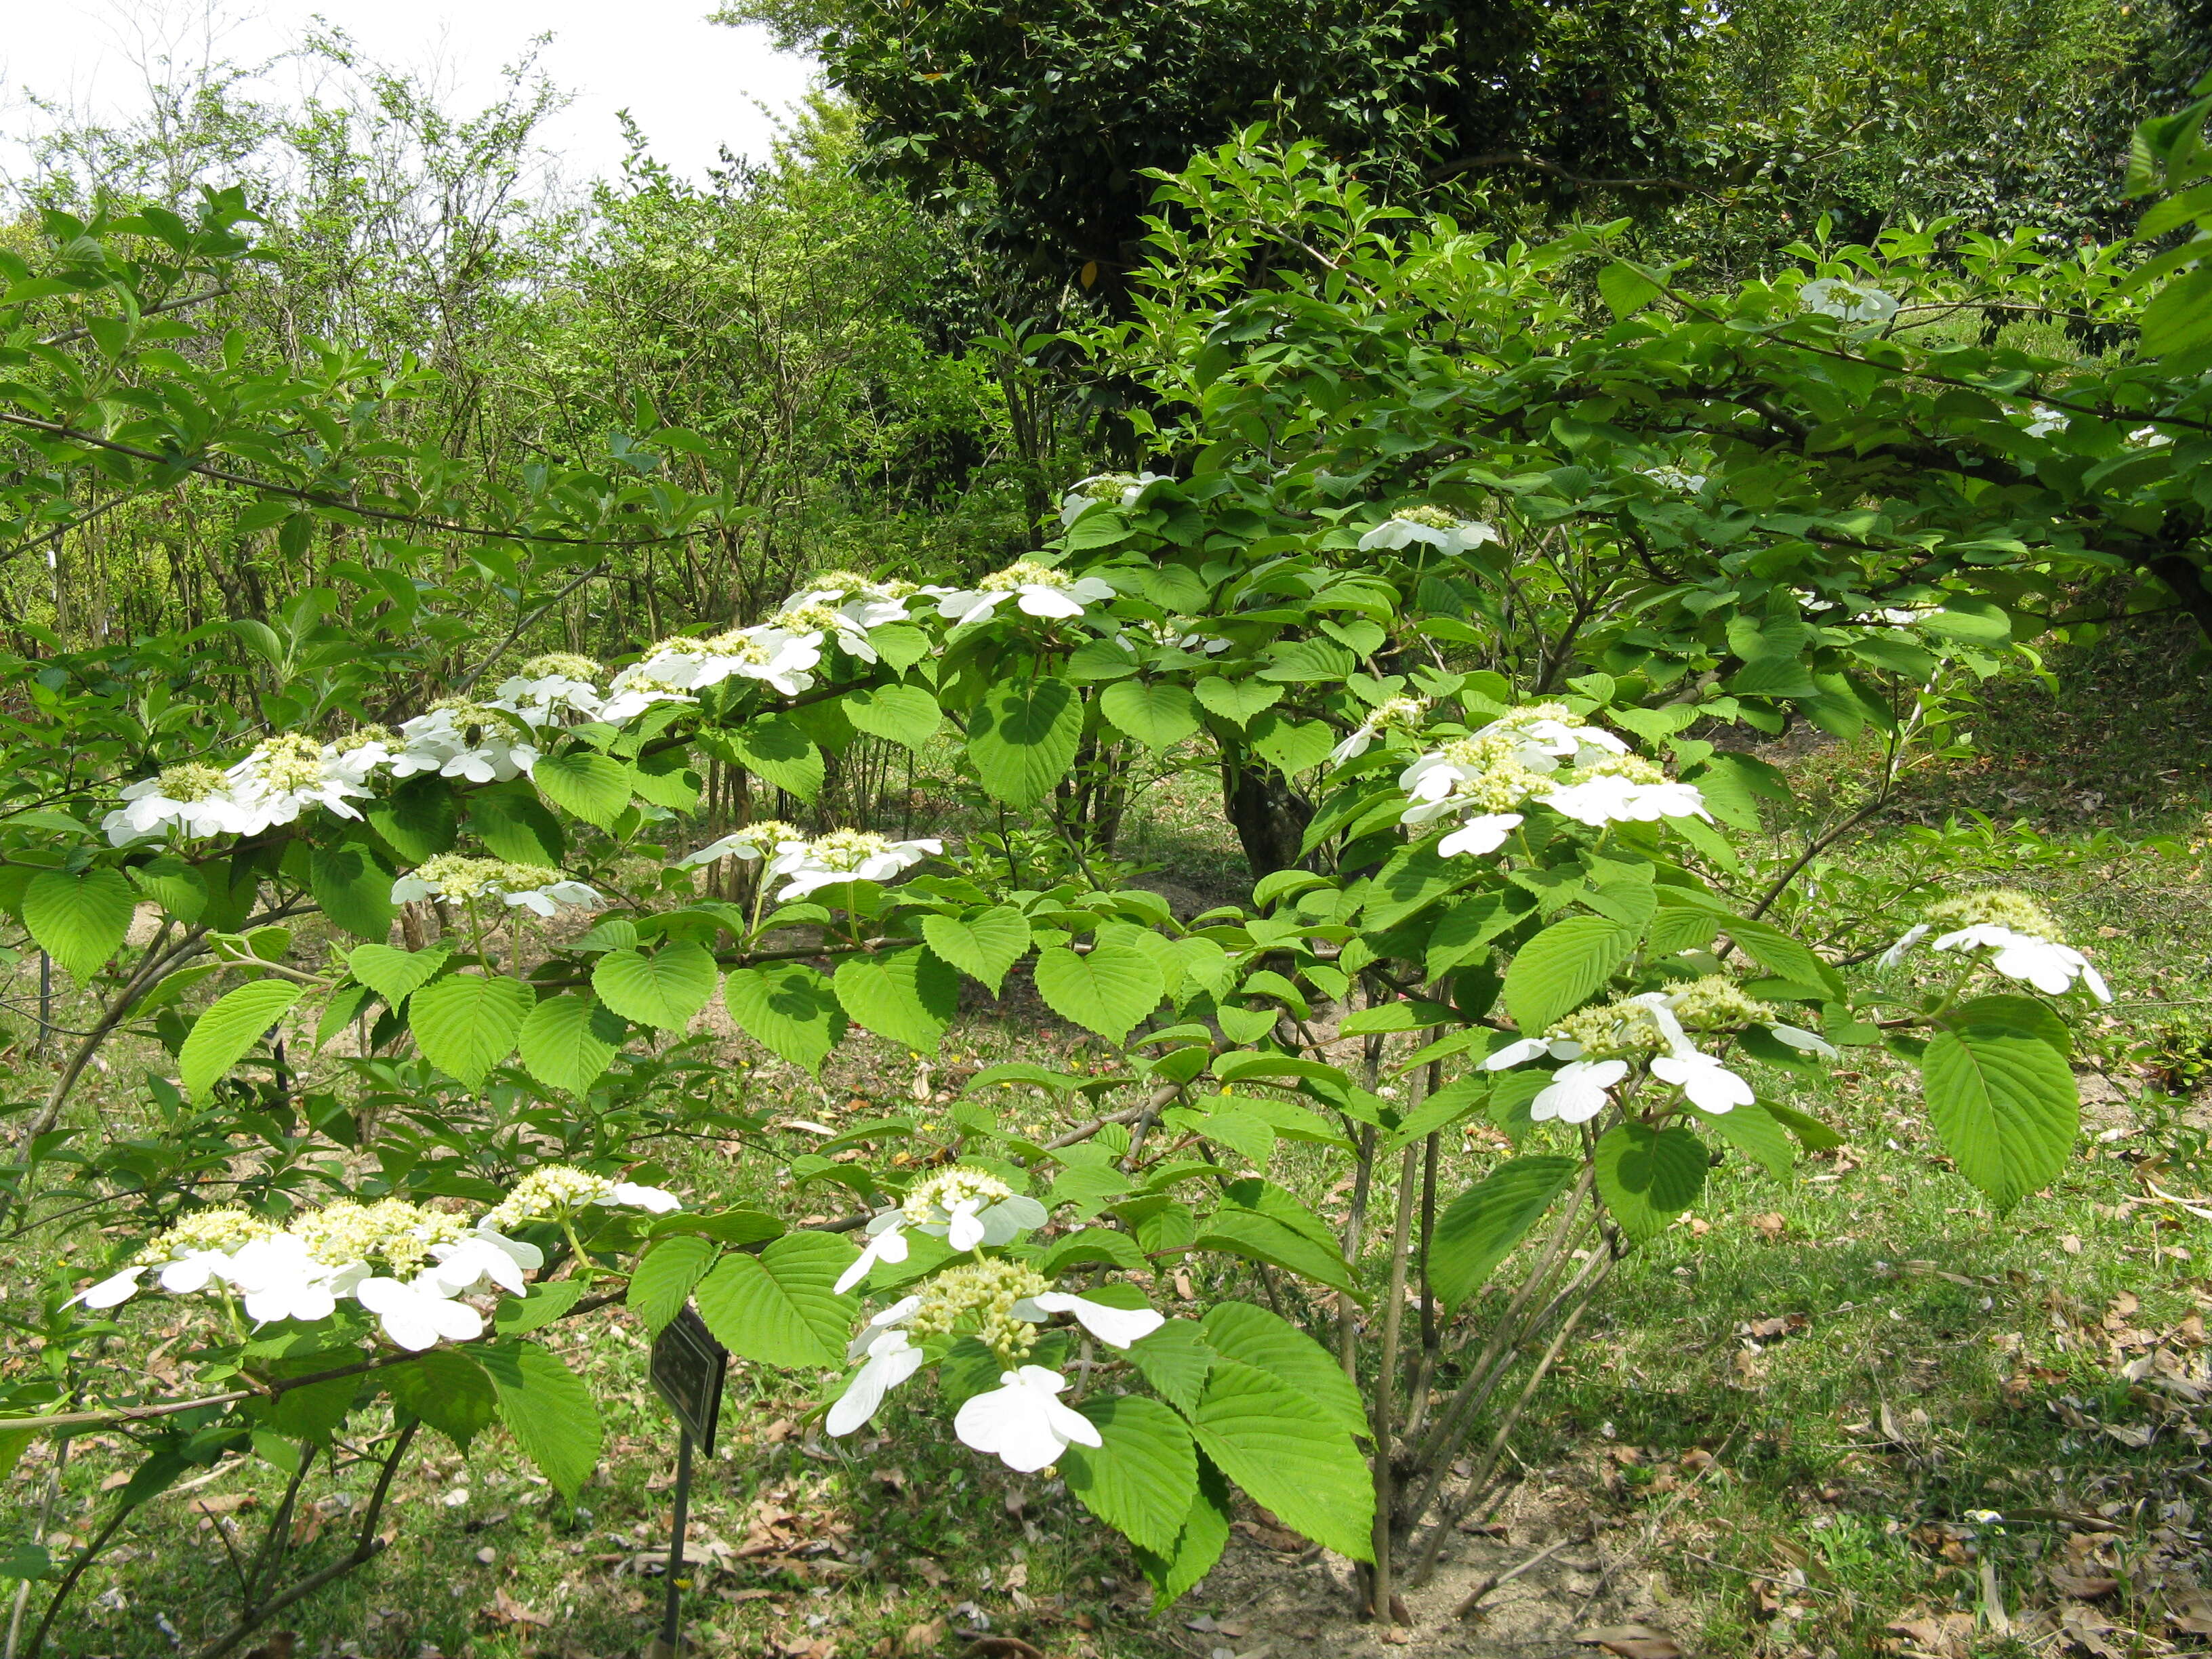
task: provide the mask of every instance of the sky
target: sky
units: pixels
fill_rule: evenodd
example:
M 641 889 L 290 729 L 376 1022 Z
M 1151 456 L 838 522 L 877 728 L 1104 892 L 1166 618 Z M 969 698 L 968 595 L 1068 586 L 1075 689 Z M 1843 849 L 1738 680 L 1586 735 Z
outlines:
M 623 149 L 616 112 L 627 108 L 644 129 L 655 155 L 679 173 L 697 177 L 725 145 L 740 155 L 764 156 L 775 128 L 770 112 L 783 114 L 806 91 L 814 67 L 810 58 L 775 52 L 763 29 L 718 27 L 705 21 L 712 0 L 0 0 L 0 175 L 19 173 L 25 155 L 21 138 L 41 118 L 23 101 L 27 94 L 109 118 L 140 106 L 145 79 L 138 64 L 167 55 L 181 64 L 214 59 L 257 64 L 295 46 L 319 19 L 349 35 L 371 57 L 394 67 L 431 71 L 457 95 L 453 107 L 471 112 L 494 96 L 501 67 L 520 59 L 539 33 L 554 37 L 538 55 L 539 67 L 574 100 L 543 130 L 543 141 L 561 157 L 562 173 L 574 181 L 617 171 Z M 295 96 L 304 83 L 297 67 L 279 68 L 267 84 L 271 97 Z

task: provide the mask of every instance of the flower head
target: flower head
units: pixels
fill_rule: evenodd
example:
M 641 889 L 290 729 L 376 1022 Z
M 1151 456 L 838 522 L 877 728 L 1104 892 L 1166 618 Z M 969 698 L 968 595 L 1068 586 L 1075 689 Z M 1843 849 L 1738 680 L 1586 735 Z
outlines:
M 1706 475 L 1691 473 L 1678 466 L 1668 463 L 1638 470 L 1642 475 L 1650 478 L 1661 488 L 1692 495 L 1701 492 L 1708 481 Z
M 1049 1290 L 1049 1281 L 1029 1265 L 1001 1258 L 986 1258 L 949 1267 L 932 1278 L 921 1291 L 919 1303 L 907 1321 L 908 1328 L 919 1337 L 970 1332 L 1009 1366 L 1018 1363 L 1033 1346 L 1037 1337 L 1034 1309 L 1026 1316 L 1019 1307 Z
M 452 1299 L 432 1274 L 425 1273 L 408 1281 L 380 1277 L 364 1279 L 353 1292 L 363 1307 L 378 1315 L 385 1335 L 397 1346 L 416 1352 L 434 1346 L 439 1340 L 468 1341 L 482 1334 L 484 1322 L 482 1315 L 468 1304 Z
M 908 1380 L 925 1363 L 926 1356 L 902 1329 L 884 1329 L 871 1334 L 865 1350 L 866 1360 L 830 1412 L 826 1426 L 832 1437 L 850 1434 L 873 1419 L 889 1390 Z
M 1011 598 L 1025 615 L 1049 620 L 1069 620 L 1082 616 L 1087 605 L 1112 599 L 1115 590 L 1103 580 L 1091 577 L 1073 577 L 1066 573 L 1031 560 L 1023 560 L 981 579 L 974 589 L 954 591 L 939 599 L 939 615 L 960 625 L 975 624 L 989 619 L 1001 604 Z
M 288 732 L 266 740 L 231 769 L 228 775 L 232 791 L 252 819 L 248 834 L 271 825 L 292 823 L 306 810 L 319 805 L 346 818 L 359 819 L 360 812 L 348 803 L 348 798 L 365 798 L 372 793 L 359 781 L 360 767 L 333 764 L 335 757 L 312 738 Z
M 1804 310 L 1836 318 L 1849 324 L 1881 324 L 1893 317 L 1899 310 L 1897 298 L 1881 289 L 1836 278 L 1825 278 L 1806 283 L 1799 291 L 1799 301 Z
M 2010 890 L 1989 887 L 1955 896 L 1928 907 L 1929 920 L 1910 928 L 1880 957 L 1883 967 L 1894 967 L 1920 940 L 1946 924 L 1960 924 L 1933 939 L 1931 949 L 1963 953 L 1984 953 L 1983 959 L 1997 973 L 2030 984 L 2047 994 L 2063 994 L 2078 984 L 2102 1003 L 2112 1000 L 2106 981 L 2083 953 L 2064 944 L 2058 923 L 2032 896 Z
M 1464 518 L 1437 507 L 1423 504 L 1397 508 L 1387 520 L 1365 532 L 1358 541 L 1359 550 L 1398 550 L 1416 543 L 1429 545 L 1448 555 L 1462 554 L 1502 539 L 1493 526 L 1485 521 Z
M 1331 751 L 1331 763 L 1340 763 L 1363 754 L 1376 739 L 1389 732 L 1418 733 L 1425 724 L 1430 707 L 1429 699 L 1410 696 L 1393 696 L 1373 707 L 1361 724 Z
M 528 737 L 528 727 L 511 711 L 498 705 L 453 697 L 434 703 L 426 713 L 404 722 L 400 729 L 401 748 L 391 761 L 394 776 L 428 773 L 482 783 L 506 781 L 531 772 L 539 753 Z
M 605 701 L 597 686 L 605 670 L 592 658 L 568 653 L 551 653 L 535 657 L 524 663 L 517 673 L 498 684 L 496 707 L 512 711 L 533 727 L 544 725 L 565 710 L 588 720 L 599 717 Z
M 1736 1030 L 1754 1024 L 1771 1023 L 1777 1014 L 1772 1006 L 1746 994 L 1736 981 L 1724 975 L 1712 975 L 1676 988 L 1671 994 L 1671 1011 L 1685 1029 L 1700 1031 Z
M 1078 517 L 1095 505 L 1107 503 L 1120 506 L 1134 506 L 1148 486 L 1166 480 L 1166 474 L 1110 472 L 1094 475 L 1079 481 L 1064 493 L 1060 515 L 1064 526 L 1072 525 Z
M 788 902 L 825 886 L 852 880 L 886 881 L 925 859 L 942 854 L 943 842 L 936 837 L 895 842 L 872 831 L 839 830 L 810 841 L 783 843 L 767 868 L 769 875 L 787 879 L 777 901 Z
M 254 823 L 254 811 L 238 796 L 228 776 L 218 769 L 198 763 L 186 763 L 165 769 L 155 776 L 125 787 L 119 793 L 125 805 L 105 815 L 101 824 L 112 844 L 117 846 L 170 829 L 186 838 L 249 832 Z
M 497 897 L 508 908 L 525 908 L 543 917 L 551 917 L 560 908 L 595 908 L 605 902 L 589 885 L 562 878 L 558 871 L 544 866 L 453 854 L 434 855 L 395 882 L 391 896 L 396 904 L 434 896 L 461 901 Z

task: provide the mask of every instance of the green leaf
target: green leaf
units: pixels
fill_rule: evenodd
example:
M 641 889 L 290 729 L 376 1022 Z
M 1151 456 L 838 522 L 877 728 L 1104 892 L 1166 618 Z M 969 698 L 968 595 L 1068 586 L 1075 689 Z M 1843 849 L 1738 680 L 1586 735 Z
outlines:
M 629 804 L 632 792 L 631 769 L 609 757 L 583 750 L 540 757 L 531 771 L 536 787 L 550 803 L 603 830 L 609 830 Z
M 1123 680 L 1107 688 L 1100 698 L 1101 710 L 1115 726 L 1155 751 L 1164 751 L 1197 732 L 1201 721 L 1190 690 L 1166 681 Z
M 1500 1164 L 1451 1204 L 1437 1220 L 1428 1257 L 1429 1285 L 1448 1310 L 1454 1312 L 1485 1282 L 1556 1199 L 1575 1182 L 1581 1166 L 1577 1158 L 1543 1156 L 1515 1158 Z
M 167 913 L 186 924 L 198 921 L 205 908 L 209 896 L 206 883 L 197 868 L 173 854 L 163 854 L 126 870 L 127 878 L 149 899 L 161 905 Z M 15 823 L 30 815 L 19 815 Z
M 498 1401 L 490 1376 L 471 1355 L 455 1348 L 434 1348 L 404 1364 L 385 1370 L 381 1378 L 398 1405 L 466 1451 L 476 1436 L 495 1419 Z
M 934 697 L 920 687 L 903 685 L 890 685 L 848 694 L 842 705 L 847 717 L 856 729 L 898 743 L 918 753 L 933 738 L 942 724 L 942 713 Z
M 501 1297 L 494 1311 L 494 1324 L 500 1335 L 514 1336 L 538 1329 L 567 1316 L 580 1299 L 588 1287 L 584 1280 L 573 1278 L 538 1285 L 520 1297 L 511 1295 Z
M 640 1259 L 625 1294 L 627 1305 L 655 1336 L 680 1312 L 696 1285 L 714 1261 L 719 1247 L 712 1240 L 695 1236 L 678 1235 L 662 1239 Z
M 1833 969 L 1820 961 L 1806 945 L 1779 929 L 1764 922 L 1733 916 L 1723 918 L 1723 927 L 1739 947 L 1776 975 L 1812 991 L 1825 990 L 1837 1000 L 1844 1000 L 1845 992 Z
M 1003 904 L 964 918 L 933 914 L 923 916 L 921 926 L 924 940 L 940 958 L 987 986 L 994 996 L 1000 994 L 1006 974 L 1030 948 L 1030 928 L 1021 910 L 1011 904 Z
M 467 828 L 495 856 L 512 861 L 560 868 L 566 860 L 566 837 L 560 823 L 525 780 L 520 778 L 472 792 L 468 803 Z
M 620 1048 L 628 1029 L 624 1022 L 591 994 L 564 994 L 541 1001 L 531 1012 L 519 1033 L 519 1055 L 532 1075 L 550 1086 L 581 1097 L 605 1071 Z
M 1205 1229 L 1194 1242 L 1195 1249 L 1217 1250 L 1267 1263 L 1357 1296 L 1359 1291 L 1339 1248 L 1296 1224 L 1289 1215 L 1234 1202 L 1224 1202 L 1205 1223 Z
M 431 774 L 404 780 L 389 793 L 363 805 L 365 819 L 404 862 L 414 864 L 453 848 L 458 837 L 459 817 L 453 792 L 447 781 Z
M 562 1494 L 572 1503 L 599 1460 L 603 1441 L 602 1424 L 587 1388 L 558 1358 L 541 1345 L 503 1340 L 474 1351 L 492 1382 L 500 1417 L 522 1450 Z
M 2212 343 L 2212 258 L 2192 270 L 2170 278 L 2144 308 L 2140 323 L 2140 353 L 2149 359 L 2179 357 Z
M 1790 1138 L 1780 1121 L 1759 1102 L 1738 1106 L 1724 1113 L 1712 1115 L 1693 1106 L 1694 1121 L 1754 1158 L 1777 1176 L 1786 1177 L 1794 1167 L 1795 1156 Z
M 1619 1124 L 1601 1137 L 1593 1153 L 1597 1188 L 1607 1206 L 1624 1231 L 1638 1243 L 1656 1236 L 1674 1215 L 1689 1207 L 1701 1189 L 1709 1162 L 1704 1145 L 1695 1133 L 1680 1127 L 1656 1131 L 1638 1121 Z
M 592 982 L 600 999 L 616 1013 L 639 1024 L 678 1033 L 685 1029 L 714 994 L 718 969 L 711 952 L 694 942 L 671 942 L 649 956 L 634 949 L 611 951 L 603 956 L 593 969 Z
M 1287 775 L 1294 775 L 1322 765 L 1334 745 L 1334 732 L 1320 720 L 1295 721 L 1270 713 L 1256 719 L 1251 729 L 1251 747 Z
M 1240 727 L 1279 702 L 1285 694 L 1285 687 L 1250 678 L 1234 680 L 1219 678 L 1200 679 L 1194 688 L 1197 699 L 1207 711 Z
M 1845 1145 L 1844 1137 L 1828 1126 L 1804 1113 L 1781 1103 L 1761 1103 L 1771 1116 L 1785 1127 L 1807 1152 L 1820 1152 Z
M 353 977 L 374 990 L 389 1006 L 397 1008 L 408 996 L 434 976 L 451 954 L 444 946 L 433 946 L 416 952 L 379 945 L 366 944 L 356 947 L 347 956 L 349 969 Z
M 1359 1394 L 1338 1360 L 1315 1340 L 1279 1316 L 1247 1302 L 1217 1303 L 1200 1322 L 1206 1343 L 1218 1356 L 1249 1365 L 1278 1379 L 1312 1402 L 1345 1431 L 1364 1438 L 1370 1429 Z
M 348 842 L 334 848 L 314 848 L 310 857 L 311 888 L 318 904 L 332 922 L 356 937 L 381 941 L 388 933 L 398 909 L 391 897 L 395 872 L 364 843 Z
M 1158 1006 L 1166 992 L 1161 970 L 1146 953 L 1122 941 L 1101 938 L 1083 955 L 1061 945 L 1039 951 L 1033 971 L 1038 994 L 1048 1006 L 1062 1016 L 1119 1044 L 1133 1028 Z
M 1219 1559 L 1231 1534 L 1232 1494 L 1218 1469 L 1202 1455 L 1198 1460 L 1198 1491 L 1170 1551 L 1164 1554 L 1132 1546 L 1139 1566 L 1156 1591 L 1154 1611 L 1157 1614 L 1203 1580 Z
M 1616 319 L 1626 319 L 1661 296 L 1662 290 L 1653 280 L 1630 264 L 1616 260 L 1600 271 L 1596 278 L 1600 294 Z
M 842 1038 L 848 1023 L 826 975 L 803 963 L 782 963 L 729 971 L 724 983 L 725 1003 L 739 1029 L 781 1057 L 818 1076 L 823 1060 Z
M 935 1052 L 957 1007 L 958 980 L 954 971 L 927 949 L 914 947 L 848 958 L 838 966 L 832 984 L 839 1003 L 854 1023 L 925 1054 Z
M 713 1334 L 733 1352 L 763 1364 L 787 1367 L 841 1365 L 859 1304 L 853 1296 L 835 1294 L 831 1287 L 855 1255 L 854 1247 L 840 1237 L 820 1232 L 795 1232 L 770 1241 L 758 1255 L 726 1255 L 695 1288 L 695 1303 Z
M 96 867 L 76 873 L 52 868 L 33 876 L 24 889 L 21 915 L 33 937 L 67 973 L 81 982 L 94 977 L 122 945 L 137 902 L 129 880 L 114 868 Z
M 1082 709 L 1074 689 L 1062 680 L 1048 678 L 1028 682 L 1007 679 L 992 687 L 972 714 L 967 732 L 967 752 L 986 791 L 994 799 L 1016 808 L 1031 807 L 1067 774 L 1075 756 L 1082 728 Z
M 1139 1546 L 1164 1553 L 1171 1550 L 1197 1492 L 1197 1463 L 1190 1433 L 1176 1413 L 1160 1401 L 1142 1396 L 1095 1395 L 1077 1408 L 1097 1427 L 1103 1443 L 1097 1449 L 1071 1443 L 1058 1465 L 1069 1491 L 1091 1511 Z
M 1600 915 L 1577 915 L 1558 922 L 1536 935 L 1515 955 L 1504 978 L 1504 997 L 1509 1009 L 1522 1032 L 1539 1036 L 1601 989 L 1632 949 L 1638 936 L 1635 929 Z
M 1984 1026 L 2004 1030 L 2044 1042 L 2063 1054 L 2070 1054 L 2074 1047 L 2070 1030 L 2051 1006 L 2036 998 L 2020 994 L 1999 994 L 1971 998 L 1948 1011 L 1942 1017 L 1945 1024 L 1956 1027 Z
M 1313 1401 L 1283 1382 L 1249 1364 L 1224 1358 L 1214 1365 L 1193 1419 L 1199 1445 L 1231 1480 L 1294 1530 L 1349 1558 L 1371 1561 L 1374 1487 L 1366 1464 L 1349 1433 Z
M 508 978 L 462 973 L 434 981 L 415 992 L 409 1003 L 409 1025 L 418 1048 L 433 1064 L 472 1089 L 480 1087 L 491 1070 L 511 1052 L 536 997 L 529 988 Z
M 1194 1408 L 1203 1389 L 1206 1376 L 1217 1358 L 1196 1322 L 1175 1317 L 1126 1351 L 1137 1369 L 1155 1390 L 1186 1412 Z
M 755 720 L 725 736 L 738 763 L 804 801 L 811 803 L 818 794 L 826 774 L 823 754 L 793 720 L 780 715 Z
M 2079 1096 L 2071 1068 L 2063 1053 L 2042 1040 L 1999 1025 L 1942 1031 L 1930 1042 L 1922 1061 L 1924 1095 L 1932 1124 L 1960 1172 L 2003 1212 L 2057 1176 L 2079 1132 Z
M 223 1077 L 301 998 L 305 988 L 295 982 L 272 979 L 255 981 L 230 991 L 199 1016 L 184 1042 L 179 1056 L 180 1082 L 187 1093 L 204 1103 L 215 1083 Z

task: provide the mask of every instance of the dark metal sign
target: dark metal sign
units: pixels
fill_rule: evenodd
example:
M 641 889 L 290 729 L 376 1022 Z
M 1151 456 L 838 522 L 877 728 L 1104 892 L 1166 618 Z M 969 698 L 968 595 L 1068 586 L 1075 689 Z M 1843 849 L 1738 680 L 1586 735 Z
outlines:
M 696 1310 L 689 1304 L 661 1332 L 652 1350 L 649 1375 L 653 1384 L 701 1453 L 712 1454 L 726 1373 L 727 1352 L 713 1336 Z

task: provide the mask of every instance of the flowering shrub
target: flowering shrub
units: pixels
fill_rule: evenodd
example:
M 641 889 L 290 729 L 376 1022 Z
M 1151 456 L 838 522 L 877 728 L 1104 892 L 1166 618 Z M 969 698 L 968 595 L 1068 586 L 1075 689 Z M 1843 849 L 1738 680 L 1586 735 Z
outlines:
M 2013 894 L 1944 898 L 1863 974 L 1792 931 L 1801 870 L 1748 866 L 1735 841 L 1782 780 L 1723 737 L 1808 720 L 1880 755 L 1875 805 L 1915 755 L 1954 744 L 1947 687 L 2060 617 L 2053 569 L 2171 511 L 2203 448 L 2201 392 L 2119 380 L 2054 427 L 2022 371 L 1888 334 L 1948 277 L 1918 232 L 1717 300 L 1615 262 L 1599 278 L 1613 324 L 1579 316 L 1553 279 L 1595 240 L 1492 253 L 1441 223 L 1402 241 L 1311 155 L 1232 148 L 1171 185 L 1141 323 L 1091 343 L 1149 381 L 1174 474 L 1100 475 L 1067 490 L 1054 545 L 964 585 L 822 575 L 758 620 L 659 640 L 623 666 L 544 654 L 385 729 L 362 720 L 383 671 L 303 601 L 259 652 L 264 731 L 178 673 L 161 682 L 192 720 L 52 706 L 73 732 L 17 757 L 35 796 L 0 840 L 9 914 L 100 1006 L 28 1127 L 8 1203 L 33 1208 L 63 1181 L 135 1224 L 86 1285 L 56 1286 L 46 1336 L 57 1370 L 5 1400 L 11 1435 L 126 1425 L 147 1448 L 126 1505 L 233 1449 L 305 1461 L 350 1419 L 387 1413 L 390 1468 L 424 1425 L 464 1445 L 495 1419 L 571 1498 L 599 1455 L 591 1391 L 535 1334 L 617 1297 L 656 1332 L 688 1303 L 743 1360 L 811 1374 L 831 1438 L 933 1417 L 981 1457 L 1062 1474 L 1073 1497 L 1126 1535 L 1164 1603 L 1212 1568 L 1238 1491 L 1358 1563 L 1374 1612 L 1492 1492 L 1510 1429 L 1620 1257 L 1697 1206 L 1719 1149 L 1781 1173 L 1838 1136 L 1790 1103 L 1790 1078 L 1877 1042 L 1920 1064 L 1930 1121 L 1961 1176 L 2002 1208 L 2053 1179 L 2075 1139 L 2064 1002 L 2110 993 L 2052 920 Z M 854 1032 L 933 1056 L 970 993 L 997 997 L 1012 975 L 1118 1056 L 1101 1079 L 1016 1064 L 969 1079 L 943 1145 L 902 1121 L 787 1166 L 851 1195 L 830 1223 L 683 1207 L 631 1132 L 691 1111 L 684 1037 L 712 998 L 760 1046 L 815 1076 Z M 950 837 L 756 819 L 717 837 L 686 827 L 714 762 L 819 810 L 831 759 L 862 741 L 949 748 L 978 796 L 1068 845 L 1066 878 L 972 880 Z M 1090 877 L 1082 801 L 1137 751 L 1214 768 L 1256 877 L 1248 900 L 1180 922 L 1157 893 Z M 80 1152 L 63 1109 L 101 1045 L 133 1018 L 170 1048 L 176 1077 L 152 1084 L 174 1144 Z M 204 1395 L 135 1399 L 83 1358 L 149 1290 L 190 1300 Z M 1340 1225 L 1270 1173 L 1279 1143 L 1301 1143 L 1355 1194 Z M 1870 509 L 1875 450 L 1922 425 L 1981 471 L 1893 441 L 1919 494 Z M 1198 1256 L 1239 1290 L 1183 1318 L 1153 1308 L 1163 1273 Z M 280 1170 L 219 1208 L 185 1197 L 253 1136 Z M 1243 263 L 1287 216 L 1311 228 L 1320 264 L 1252 282 Z M 992 1109 L 1000 1082 L 1054 1091 L 1072 1109 L 1048 1133 Z M 605 477 L 561 495 L 684 516 L 708 509 Z M 758 867 L 749 907 L 701 893 L 694 872 L 727 859 Z M 1966 261 L 1991 292 L 2021 282 L 2026 250 L 1975 244 Z M 301 964 L 286 924 L 313 910 L 349 939 Z M 2117 313 L 2131 305 L 2101 255 L 2066 280 Z M 373 1176 L 307 1163 L 303 1146 L 367 1140 Z M 295 1088 L 303 1048 L 340 1081 Z M 125 944 L 139 903 L 159 912 L 151 944 Z

